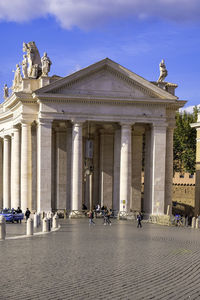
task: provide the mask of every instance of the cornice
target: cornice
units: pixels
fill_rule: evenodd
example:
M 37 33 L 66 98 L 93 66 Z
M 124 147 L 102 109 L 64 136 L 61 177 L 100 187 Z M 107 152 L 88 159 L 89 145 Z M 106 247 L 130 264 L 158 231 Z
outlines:
M 34 99 L 37 99 L 37 101 L 42 103 L 55 102 L 63 102 L 72 103 L 74 102 L 96 104 L 103 104 L 124 105 L 131 104 L 148 105 L 146 106 L 153 105 L 162 105 L 171 107 L 171 109 L 173 105 L 173 109 L 177 109 L 184 106 L 184 104 L 188 101 L 180 100 L 167 99 L 147 98 L 132 98 L 115 97 L 111 96 L 109 97 L 89 95 L 74 95 L 52 94 L 40 94 L 36 95 L 35 92 L 33 95 Z

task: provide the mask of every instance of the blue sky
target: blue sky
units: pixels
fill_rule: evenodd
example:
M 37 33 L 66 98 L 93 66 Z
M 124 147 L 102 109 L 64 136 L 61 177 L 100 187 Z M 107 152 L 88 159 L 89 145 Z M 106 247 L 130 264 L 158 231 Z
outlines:
M 2 92 L 4 83 L 11 87 L 16 63 L 22 62 L 22 46 L 23 42 L 35 41 L 41 55 L 46 51 L 52 62 L 51 75 L 56 74 L 62 76 L 66 76 L 71 73 L 107 57 L 126 67 L 141 76 L 151 81 L 157 80 L 159 76 L 159 63 L 164 57 L 168 73 L 167 81 L 179 84 L 175 94 L 182 100 L 188 100 L 187 106 L 200 104 L 200 3 L 196 0 L 154 0 L 154 2 L 146 0 L 50 0 L 14 0 L 10 1 L 0 0 L 0 38 L 1 42 L 0 53 L 0 98 L 2 103 Z

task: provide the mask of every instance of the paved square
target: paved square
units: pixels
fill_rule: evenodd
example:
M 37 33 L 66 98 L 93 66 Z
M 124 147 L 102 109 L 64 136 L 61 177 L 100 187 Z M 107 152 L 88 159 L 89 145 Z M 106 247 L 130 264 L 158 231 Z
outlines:
M 0 248 L 0 299 L 102 299 L 188 299 L 200 299 L 200 231 L 189 228 L 164 227 L 150 224 L 143 224 L 143 229 L 138 229 L 135 222 L 129 221 L 113 221 L 111 226 L 102 226 L 102 219 L 96 219 L 96 226 L 88 226 L 88 219 L 78 220 L 61 220 L 61 227 L 59 231 L 44 235 L 21 239 L 0 241 Z

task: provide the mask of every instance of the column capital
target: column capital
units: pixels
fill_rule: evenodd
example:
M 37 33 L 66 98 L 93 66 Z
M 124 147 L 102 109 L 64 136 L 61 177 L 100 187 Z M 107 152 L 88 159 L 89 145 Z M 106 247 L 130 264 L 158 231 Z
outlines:
M 122 121 L 121 123 L 120 121 L 121 130 L 122 128 L 125 129 L 131 129 L 134 124 L 134 122 L 127 122 L 129 121 L 125 122 L 127 121 Z
M 155 129 L 159 128 L 157 129 L 166 129 L 168 126 L 168 124 L 163 122 L 161 123 L 154 122 L 151 124 L 151 128 Z
M 39 118 L 37 122 L 37 125 L 43 125 L 51 127 L 52 125 L 53 119 L 51 119 Z
M 73 125 L 79 127 L 83 125 L 83 123 L 87 120 L 83 119 L 85 120 L 81 119 L 72 119 L 71 122 Z

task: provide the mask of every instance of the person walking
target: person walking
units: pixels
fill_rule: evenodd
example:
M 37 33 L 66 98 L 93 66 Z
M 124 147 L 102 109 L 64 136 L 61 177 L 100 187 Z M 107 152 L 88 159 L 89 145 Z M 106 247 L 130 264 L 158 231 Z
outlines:
M 18 214 L 22 213 L 22 211 L 20 207 L 18 207 L 16 211 L 17 215 Z M 18 221 L 17 219 L 17 224 L 19 221 L 21 225 L 21 217 Z
M 27 207 L 26 213 L 25 211 L 26 223 L 31 213 L 29 209 Z
M 95 225 L 95 222 L 93 221 L 94 215 L 94 213 L 91 209 L 89 212 L 89 225 Z
M 141 229 L 142 225 L 141 223 L 142 217 L 141 213 L 140 212 L 137 216 L 137 222 L 138 220 L 137 227 L 138 229 L 140 227 Z

